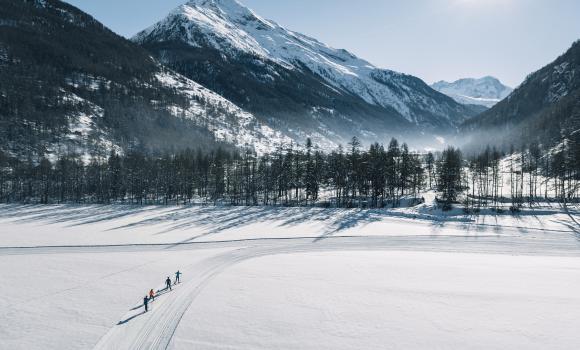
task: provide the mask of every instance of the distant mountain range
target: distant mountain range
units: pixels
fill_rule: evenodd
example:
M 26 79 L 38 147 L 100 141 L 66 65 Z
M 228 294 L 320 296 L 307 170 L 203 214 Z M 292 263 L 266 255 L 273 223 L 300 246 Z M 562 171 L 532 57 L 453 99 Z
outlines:
M 481 105 L 490 108 L 508 96 L 514 90 L 503 84 L 496 78 L 488 76 L 479 79 L 469 78 L 461 79 L 453 82 L 440 81 L 430 86 L 434 89 L 451 97 L 460 103 L 470 105 Z

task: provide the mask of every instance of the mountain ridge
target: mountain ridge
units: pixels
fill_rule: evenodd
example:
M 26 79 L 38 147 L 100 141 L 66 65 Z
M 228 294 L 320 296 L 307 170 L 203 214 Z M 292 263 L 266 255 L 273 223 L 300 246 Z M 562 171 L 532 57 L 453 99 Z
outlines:
M 134 36 L 132 40 L 142 45 L 164 64 L 197 81 L 257 114 L 262 120 L 285 125 L 286 130 L 297 129 L 305 134 L 312 133 L 335 139 L 338 134 L 343 142 L 355 131 L 360 135 L 380 140 L 412 130 L 417 133 L 428 131 L 448 132 L 476 113 L 473 109 L 457 103 L 447 96 L 436 92 L 416 77 L 376 67 L 345 50 L 335 49 L 303 34 L 289 30 L 273 21 L 265 19 L 235 0 L 192 0 L 178 7 L 163 19 Z M 339 118 L 345 123 L 343 127 L 331 127 Z M 299 95 L 288 90 L 301 91 Z
M 528 143 L 539 143 L 548 146 L 559 143 L 564 139 L 576 133 L 580 128 L 580 39 L 572 44 L 569 49 L 553 61 L 542 68 L 528 75 L 525 81 L 506 98 L 500 102 L 491 109 L 468 121 L 461 126 L 461 131 L 469 135 L 467 142 L 472 145 L 480 144 L 481 135 L 488 135 L 487 139 L 491 144 L 495 143 L 504 148 L 509 148 L 512 144 L 516 146 Z
M 31 1 L 7 0 L 0 9 L 0 88 L 0 136 L 3 140 L 0 150 L 16 157 L 47 156 L 55 158 L 63 154 L 78 154 L 86 160 L 94 156 L 103 157 L 113 151 L 120 152 L 135 149 L 151 152 L 161 152 L 172 149 L 197 148 L 208 150 L 216 148 L 250 147 L 262 152 L 293 141 L 258 121 L 255 117 L 224 98 L 163 66 L 139 46 L 112 32 L 91 16 L 64 2 L 57 0 L 37 0 Z

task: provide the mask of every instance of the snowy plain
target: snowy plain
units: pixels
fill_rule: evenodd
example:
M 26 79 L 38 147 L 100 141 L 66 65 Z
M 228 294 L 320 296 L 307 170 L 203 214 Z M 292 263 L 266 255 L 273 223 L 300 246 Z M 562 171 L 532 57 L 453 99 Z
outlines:
M 566 212 L 557 208 L 525 211 L 519 216 L 504 215 L 471 217 L 456 213 L 446 217 L 422 208 L 378 210 L 299 208 L 166 207 L 38 205 L 1 205 L 0 210 L 0 282 L 5 288 L 4 298 L 0 298 L 0 349 L 9 349 L 341 349 L 508 349 L 573 349 L 579 340 L 580 312 L 580 213 L 576 207 Z M 184 281 L 168 294 L 162 291 L 163 280 L 178 269 L 184 273 Z M 139 304 L 150 287 L 162 292 L 146 315 Z
M 506 255 L 418 252 L 356 252 L 312 253 L 265 257 L 240 264 L 222 274 L 199 297 L 185 316 L 175 336 L 176 349 L 206 348 L 212 349 L 426 349 L 571 349 L 578 339 L 580 299 L 578 295 L 580 260 L 576 258 L 517 257 Z M 208 320 L 199 315 L 215 315 Z

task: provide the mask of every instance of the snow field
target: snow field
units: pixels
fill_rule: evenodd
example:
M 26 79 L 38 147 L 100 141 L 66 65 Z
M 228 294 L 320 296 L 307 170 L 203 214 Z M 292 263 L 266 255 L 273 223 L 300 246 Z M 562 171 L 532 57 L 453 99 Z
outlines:
M 304 253 L 264 257 L 243 262 L 224 272 L 203 291 L 184 317 L 174 337 L 175 349 L 463 349 L 574 349 L 578 340 L 577 330 L 580 325 L 580 258 L 413 252 L 361 252 Z
M 566 349 L 577 340 L 580 281 L 580 232 L 576 208 L 569 215 L 556 209 L 532 211 L 517 217 L 507 215 L 472 217 L 458 215 L 444 216 L 426 206 L 391 210 L 356 210 L 305 208 L 171 207 L 38 205 L 1 205 L 0 210 L 0 282 L 6 289 L 0 304 L 0 349 L 156 349 L 173 348 L 228 349 L 366 349 L 485 348 Z M 162 289 L 164 280 L 178 269 L 183 272 L 183 283 L 154 302 L 146 315 L 140 305 L 149 288 Z
M 82 206 L 60 205 L 45 206 L 39 205 L 0 205 L 0 247 L 136 244 L 187 243 L 236 240 L 309 237 L 315 239 L 321 239 L 342 236 L 427 236 L 431 237 L 454 236 L 482 237 L 487 236 L 515 236 L 555 238 L 562 236 L 567 239 L 580 233 L 574 230 L 575 224 L 568 215 L 555 209 L 532 211 L 519 216 L 503 215 L 464 216 L 459 209 L 457 215 L 445 216 L 439 211 L 427 206 L 389 210 L 375 210 L 302 208 L 236 207 L 209 207 L 195 206 L 185 207 L 101 205 Z M 571 213 L 580 223 L 580 216 L 576 210 Z
M 173 279 L 173 272 L 223 250 L 206 250 L 204 251 L 185 251 L 168 254 L 163 252 L 87 253 L 20 255 L 0 255 L 0 284 L 4 287 L 3 296 L 0 300 L 0 349 L 91 349 L 108 330 L 121 320 L 123 316 L 140 303 L 151 288 L 158 289 L 169 274 Z M 154 302 L 152 309 L 156 307 Z

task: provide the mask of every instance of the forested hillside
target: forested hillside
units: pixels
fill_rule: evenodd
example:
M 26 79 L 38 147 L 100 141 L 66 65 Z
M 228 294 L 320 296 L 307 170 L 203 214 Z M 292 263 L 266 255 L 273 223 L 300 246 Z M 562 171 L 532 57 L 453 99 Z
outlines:
M 269 147 L 269 143 L 286 141 L 279 134 L 256 121 L 252 116 L 218 95 L 160 65 L 142 48 L 112 32 L 90 16 L 71 6 L 58 0 L 36 1 L 5 0 L 0 7 L 0 133 L 0 150 L 13 157 L 38 159 L 46 155 L 53 161 L 63 155 L 77 154 L 87 160 L 92 156 L 105 157 L 113 150 L 120 152 L 135 150 L 158 153 L 193 147 L 207 151 L 220 147 L 245 146 L 260 149 Z
M 463 125 L 462 130 L 468 137 L 469 149 L 484 148 L 488 145 L 493 145 L 508 151 L 512 145 L 519 147 L 526 144 L 535 143 L 554 146 L 558 144 L 580 130 L 580 41 L 576 41 L 567 52 L 548 65 L 531 75 L 508 97 L 491 109 L 468 121 Z

